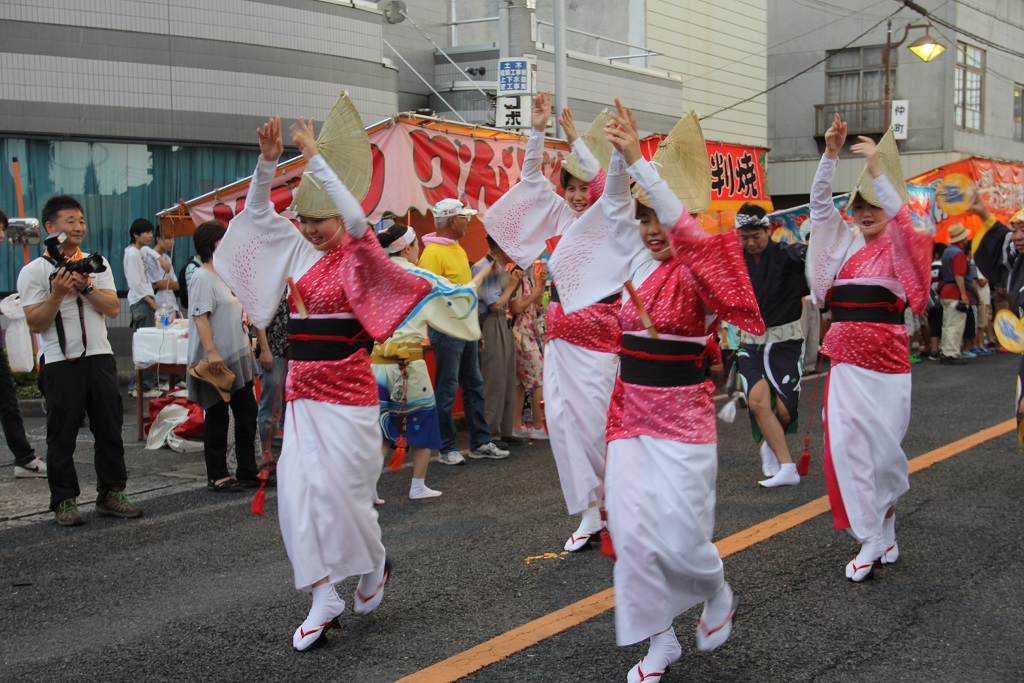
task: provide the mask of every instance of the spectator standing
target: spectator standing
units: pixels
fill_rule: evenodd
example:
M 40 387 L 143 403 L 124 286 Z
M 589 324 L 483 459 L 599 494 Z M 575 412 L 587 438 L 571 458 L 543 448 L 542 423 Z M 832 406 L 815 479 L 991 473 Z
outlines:
M 942 330 L 940 344 L 940 362 L 949 365 L 963 365 L 967 363 L 960 353 L 970 297 L 967 287 L 967 255 L 964 246 L 969 236 L 968 231 L 959 222 L 949 228 L 949 245 L 942 254 L 940 272 L 942 311 Z
M 0 331 L 0 421 L 8 447 L 15 456 L 14 467 L 14 478 L 46 478 L 46 463 L 35 456 L 34 450 L 28 441 L 20 411 L 19 403 L 5 349 L 5 345 L 2 328 Z M 8 223 L 7 216 L 0 210 L 0 242 L 4 239 Z
M 257 425 L 265 456 L 273 451 L 272 446 L 281 446 L 276 432 L 284 427 L 284 391 L 287 375 L 286 353 L 287 349 L 287 327 L 289 313 L 287 299 L 287 292 L 284 293 L 274 318 L 264 331 L 257 329 L 261 375 L 261 391 L 258 407 Z
M 131 243 L 124 249 L 123 268 L 128 286 L 128 300 L 131 316 L 131 328 L 153 327 L 155 323 L 155 312 L 158 306 L 156 302 L 154 290 L 147 271 L 143 249 L 152 251 L 149 246 L 153 238 L 154 229 L 152 223 L 142 217 L 134 221 L 130 228 Z M 161 392 L 156 388 L 157 378 L 156 373 L 143 373 L 143 395 L 148 398 L 159 396 Z M 136 382 L 134 374 L 129 385 L 129 394 L 134 397 L 136 393 Z
M 946 247 L 943 243 L 935 242 L 933 246 L 933 260 L 931 264 L 931 280 L 927 313 L 927 325 L 929 332 L 930 351 L 927 356 L 929 360 L 938 361 L 941 357 L 939 344 L 940 345 L 943 317 L 942 301 L 940 293 L 942 287 L 941 278 L 942 254 Z
M 549 439 L 545 428 L 543 406 L 543 357 L 541 351 L 542 335 L 541 299 L 545 291 L 548 274 L 545 268 L 534 272 L 537 277 L 527 274 L 523 281 L 522 296 L 512 299 L 511 309 L 514 316 L 513 331 L 516 356 L 516 388 L 513 423 L 519 429 L 515 436 L 537 440 Z M 527 426 L 522 420 L 527 391 L 531 391 L 532 428 Z
M 170 257 L 174 242 L 174 237 L 161 234 L 155 237 L 155 244 L 153 248 L 143 248 L 142 252 L 149 280 L 154 291 L 154 297 L 158 310 L 165 308 L 170 311 L 174 311 L 178 309 L 175 293 L 178 289 L 178 282 L 173 273 Z
M 492 272 L 481 282 L 478 292 L 480 303 L 480 325 L 483 344 L 480 355 L 483 378 L 485 417 L 492 438 L 499 443 L 522 443 L 523 439 L 514 435 L 514 405 L 516 394 L 516 359 L 515 342 L 508 313 L 509 304 L 516 295 L 523 282 L 523 270 L 511 262 L 507 255 L 488 234 L 489 254 L 471 269 L 474 275 L 488 269 Z M 477 457 L 471 452 L 469 457 Z
M 213 268 L 212 256 L 225 233 L 224 225 L 214 220 L 200 224 L 193 235 L 196 251 L 203 265 L 194 272 L 189 288 L 189 367 L 205 359 L 213 376 L 220 375 L 226 368 L 234 374 L 228 402 L 213 385 L 191 375 L 187 377 L 188 397 L 205 411 L 204 450 L 209 490 L 215 492 L 233 492 L 260 486 L 255 458 L 255 445 L 257 410 L 253 386 L 256 367 L 249 339 L 242 326 L 242 305 Z M 227 465 L 228 405 L 234 417 L 237 467 L 235 478 L 230 475 Z
M 461 387 L 465 417 L 470 433 L 470 449 L 474 457 L 500 459 L 508 456 L 509 452 L 494 445 L 485 417 L 485 405 L 479 359 L 479 342 L 454 338 L 434 329 L 429 329 L 429 339 L 435 356 L 435 393 L 442 444 L 438 461 L 449 466 L 462 464 L 466 461 L 456 447 L 456 430 L 452 412 L 457 391 Z M 473 281 L 467 254 L 457 241 L 466 235 L 469 218 L 476 214 L 475 210 L 467 209 L 457 199 L 443 199 L 432 208 L 436 231 L 423 237 L 425 245 L 418 264 L 421 268 L 441 276 L 456 285 L 465 285 Z
M 80 426 L 87 415 L 95 441 L 94 461 L 97 477 L 97 514 L 104 516 L 139 518 L 143 511 L 131 503 L 125 492 L 127 477 L 122 438 L 123 406 L 117 383 L 116 363 L 107 336 L 105 317 L 116 318 L 120 307 L 109 263 L 102 257 L 102 271 L 89 275 L 70 272 L 47 254 L 26 265 L 19 274 L 18 289 L 30 330 L 41 337 L 41 372 L 46 405 L 47 461 L 51 508 L 60 526 L 78 526 L 86 520 L 76 505 L 80 490 L 73 458 Z M 68 261 L 80 261 L 89 256 L 80 249 L 88 231 L 80 202 L 68 195 L 57 195 L 47 200 L 41 217 L 48 235 L 64 234 L 59 256 Z

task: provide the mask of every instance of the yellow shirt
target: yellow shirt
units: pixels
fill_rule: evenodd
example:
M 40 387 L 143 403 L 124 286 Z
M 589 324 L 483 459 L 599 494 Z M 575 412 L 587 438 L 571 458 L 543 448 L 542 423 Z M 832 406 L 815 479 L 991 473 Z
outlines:
M 459 244 L 446 245 L 435 243 L 430 243 L 425 246 L 419 259 L 418 266 L 435 274 L 440 275 L 455 284 L 468 284 L 473 280 L 467 254 Z

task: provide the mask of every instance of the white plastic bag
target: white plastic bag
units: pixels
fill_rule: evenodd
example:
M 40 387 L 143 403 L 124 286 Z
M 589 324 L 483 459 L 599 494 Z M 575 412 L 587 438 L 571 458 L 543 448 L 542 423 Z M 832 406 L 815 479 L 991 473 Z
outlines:
M 10 323 L 5 333 L 5 340 L 8 357 L 11 370 L 15 372 L 27 372 L 34 369 L 34 363 L 32 341 L 29 329 L 21 303 L 19 294 L 15 293 L 0 301 L 0 311 L 9 319 Z

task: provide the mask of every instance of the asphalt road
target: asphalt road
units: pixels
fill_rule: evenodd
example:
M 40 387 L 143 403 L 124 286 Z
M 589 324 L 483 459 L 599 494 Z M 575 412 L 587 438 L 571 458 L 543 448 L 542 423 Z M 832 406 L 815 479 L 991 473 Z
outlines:
M 507 461 L 472 461 L 460 468 L 433 464 L 427 482 L 445 494 L 429 502 L 406 499 L 410 470 L 382 473 L 380 518 L 385 544 L 396 566 L 383 606 L 366 618 L 347 613 L 325 648 L 294 654 L 290 637 L 309 609 L 308 597 L 295 592 L 277 526 L 275 493 L 268 495 L 266 518 L 249 514 L 250 495 L 211 494 L 205 490 L 201 455 L 141 451 L 132 422 L 125 424 L 131 493 L 147 512 L 142 520 L 100 519 L 86 504 L 87 526 L 59 529 L 47 511 L 46 481 L 2 479 L 0 489 L 0 679 L 14 681 L 395 681 L 612 586 L 612 564 L 598 553 L 559 554 L 576 521 L 566 517 L 551 453 L 542 442 L 516 449 Z M 1024 522 L 1022 457 L 1013 434 L 1006 433 L 913 475 L 897 516 L 901 559 L 863 584 L 848 583 L 842 572 L 858 546 L 824 514 L 725 558 L 726 575 L 740 599 L 733 636 L 717 653 L 696 653 L 692 643 L 698 609 L 675 620 L 685 654 L 664 681 L 1024 681 Z M 911 459 L 1011 418 L 1017 358 L 1008 354 L 974 360 L 967 367 L 914 366 L 914 416 L 904 446 Z M 815 379 L 804 384 L 803 418 L 814 421 L 812 474 L 798 487 L 761 490 L 759 460 L 743 413 L 732 426 L 720 422 L 717 539 L 729 536 L 825 495 L 821 466 L 820 405 L 810 408 Z M 615 647 L 613 613 L 609 610 L 469 675 L 467 681 L 622 681 L 647 646 Z M 94 487 L 89 433 L 83 432 L 78 460 L 84 491 Z M 31 438 L 41 447 L 43 420 L 30 419 Z M 351 605 L 352 578 L 338 591 Z M 803 434 L 789 443 L 799 453 Z

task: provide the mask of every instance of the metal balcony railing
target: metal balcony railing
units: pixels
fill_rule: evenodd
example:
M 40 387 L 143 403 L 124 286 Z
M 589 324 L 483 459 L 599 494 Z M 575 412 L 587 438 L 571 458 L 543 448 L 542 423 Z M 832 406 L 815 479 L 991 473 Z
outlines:
M 830 103 L 815 105 L 815 136 L 822 137 L 831 125 L 834 113 L 838 112 L 843 120 L 848 124 L 848 135 L 869 134 L 880 134 L 885 132 L 885 114 L 888 104 L 886 100 L 872 100 L 868 101 Z

